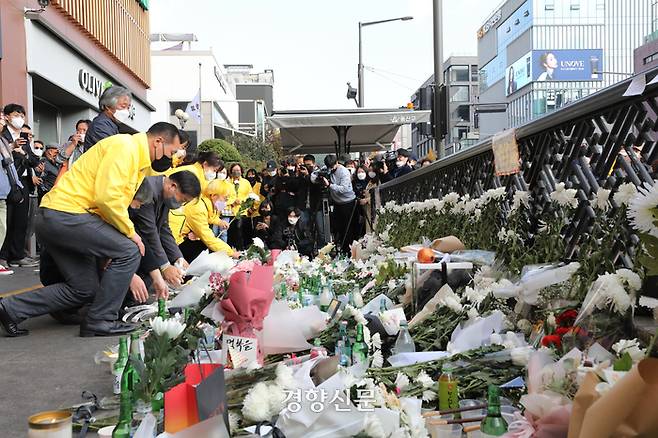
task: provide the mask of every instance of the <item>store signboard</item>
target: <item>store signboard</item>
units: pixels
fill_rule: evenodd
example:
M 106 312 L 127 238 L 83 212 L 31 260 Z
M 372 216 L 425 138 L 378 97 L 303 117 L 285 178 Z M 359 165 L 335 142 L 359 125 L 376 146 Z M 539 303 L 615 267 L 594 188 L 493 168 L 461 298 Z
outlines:
M 603 49 L 569 49 L 567 50 L 535 50 L 532 55 L 532 59 L 533 81 L 601 81 L 603 68 Z
M 509 96 L 527 85 L 533 80 L 533 65 L 532 61 L 533 57 L 533 52 L 531 51 L 522 57 L 509 66 L 507 68 L 505 72 L 505 90 L 506 96 Z
M 499 9 L 489 18 L 477 32 L 478 39 L 480 39 L 495 26 L 502 17 L 502 11 L 503 10 Z

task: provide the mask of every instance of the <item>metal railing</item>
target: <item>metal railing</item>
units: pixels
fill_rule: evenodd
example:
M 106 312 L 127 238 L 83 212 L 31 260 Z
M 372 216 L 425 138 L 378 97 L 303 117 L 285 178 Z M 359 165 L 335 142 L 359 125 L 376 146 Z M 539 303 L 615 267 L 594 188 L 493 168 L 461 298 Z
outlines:
M 558 182 L 564 182 L 568 187 L 578 189 L 579 205 L 572 221 L 566 229 L 567 258 L 573 257 L 580 240 L 588 237 L 588 231 L 595 213 L 589 202 L 600 187 L 615 189 L 624 182 L 631 182 L 638 186 L 655 178 L 658 161 L 657 133 L 658 127 L 658 85 L 649 85 L 641 96 L 623 97 L 632 78 L 584 98 L 577 102 L 519 127 L 516 132 L 521 160 L 521 172 L 513 176 L 495 177 L 491 139 L 484 140 L 470 148 L 462 150 L 439 161 L 378 187 L 374 198 L 381 205 L 393 200 L 400 204 L 440 197 L 452 191 L 477 197 L 490 188 L 507 187 L 509 202 L 515 190 L 531 191 L 533 202 L 531 207 L 535 220 L 550 200 L 549 195 Z M 617 261 L 629 267 L 639 238 L 629 230 L 617 239 Z M 658 74 L 658 68 L 645 73 L 648 81 Z M 617 206 L 613 205 L 612 214 Z

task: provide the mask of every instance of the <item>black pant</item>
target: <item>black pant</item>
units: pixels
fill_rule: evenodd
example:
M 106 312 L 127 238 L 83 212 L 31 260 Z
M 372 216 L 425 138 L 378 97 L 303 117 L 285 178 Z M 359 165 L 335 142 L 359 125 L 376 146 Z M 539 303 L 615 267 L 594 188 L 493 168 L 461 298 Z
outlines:
M 335 243 L 339 250 L 344 254 L 350 254 L 350 246 L 355 238 L 358 225 L 357 209 L 355 208 L 356 200 L 342 204 L 334 204 L 333 214 L 331 220 L 331 224 L 333 229 L 333 233 L 335 237 Z
M 20 260 L 26 256 L 26 241 L 28 225 L 30 201 L 29 194 L 25 178 L 22 178 L 23 190 L 22 188 L 24 198 L 23 202 L 17 204 L 7 202 L 7 226 L 5 239 L 0 250 L 0 259 L 11 261 Z
M 239 251 L 245 250 L 245 243 L 243 233 L 244 224 L 248 219 L 244 217 L 236 217 L 230 224 L 228 231 L 227 242 L 231 247 Z
M 179 246 L 179 248 L 185 260 L 186 260 L 190 263 L 197 258 L 200 253 L 208 249 L 206 245 L 200 240 L 193 240 L 185 239 Z

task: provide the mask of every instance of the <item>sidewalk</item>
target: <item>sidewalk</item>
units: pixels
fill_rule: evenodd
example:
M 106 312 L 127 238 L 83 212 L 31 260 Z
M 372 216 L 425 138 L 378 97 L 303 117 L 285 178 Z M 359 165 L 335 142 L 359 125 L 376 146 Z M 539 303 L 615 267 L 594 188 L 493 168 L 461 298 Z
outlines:
M 111 377 L 107 366 L 95 365 L 93 359 L 96 352 L 118 342 L 117 338 L 79 338 L 79 326 L 62 326 L 47 315 L 24 322 L 21 326 L 30 330 L 30 336 L 18 338 L 0 337 L 0 367 L 2 374 L 0 381 L 0 427 L 3 438 L 26 437 L 28 427 L 27 418 L 37 412 L 67 407 L 82 402 L 81 395 L 83 389 L 94 393 L 100 398 L 111 394 Z M 0 278 L 0 294 L 32 287 L 39 284 L 36 268 L 15 269 L 15 275 Z

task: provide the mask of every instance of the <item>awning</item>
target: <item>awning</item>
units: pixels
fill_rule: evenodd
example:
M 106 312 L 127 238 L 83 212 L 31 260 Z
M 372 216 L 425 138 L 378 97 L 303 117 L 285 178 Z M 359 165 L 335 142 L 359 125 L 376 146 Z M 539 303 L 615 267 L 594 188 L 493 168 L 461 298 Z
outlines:
M 387 109 L 365 110 L 360 108 L 351 110 L 289 111 L 276 111 L 268 120 L 272 127 L 280 129 L 283 149 L 289 153 L 311 153 L 324 154 L 348 151 L 353 152 L 368 152 L 386 149 L 392 142 L 400 126 L 413 123 L 424 123 L 430 121 L 430 111 L 417 111 L 405 109 Z

